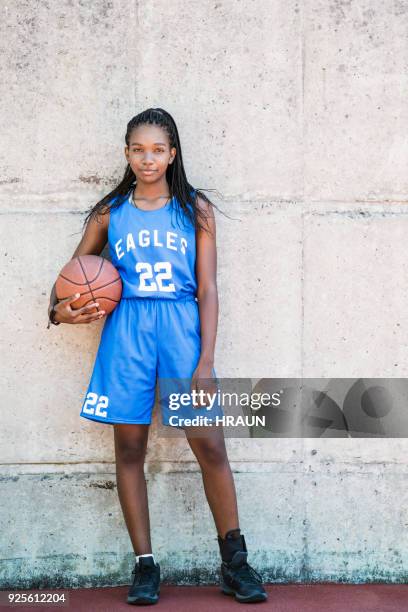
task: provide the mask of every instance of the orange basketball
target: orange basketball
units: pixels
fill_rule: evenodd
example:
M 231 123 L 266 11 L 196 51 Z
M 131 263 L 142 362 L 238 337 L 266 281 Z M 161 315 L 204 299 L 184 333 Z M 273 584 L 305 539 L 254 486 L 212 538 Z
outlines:
M 99 307 L 95 307 L 91 312 L 103 310 L 108 314 L 114 310 L 120 300 L 122 292 L 122 281 L 118 271 L 111 262 L 104 258 L 96 255 L 83 255 L 74 258 L 67 263 L 61 270 L 56 281 L 55 289 L 58 300 L 66 298 L 76 293 L 80 293 L 80 297 L 71 304 L 71 309 L 78 309 L 94 301 L 98 301 Z

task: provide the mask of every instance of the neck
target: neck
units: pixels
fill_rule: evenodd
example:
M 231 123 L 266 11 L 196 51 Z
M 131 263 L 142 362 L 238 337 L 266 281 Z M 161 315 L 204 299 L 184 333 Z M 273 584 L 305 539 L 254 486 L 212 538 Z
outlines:
M 162 198 L 170 198 L 168 183 L 164 181 L 160 183 L 152 185 L 141 184 L 137 183 L 134 189 L 133 194 L 133 199 L 141 199 L 149 201 L 149 200 L 153 201 Z

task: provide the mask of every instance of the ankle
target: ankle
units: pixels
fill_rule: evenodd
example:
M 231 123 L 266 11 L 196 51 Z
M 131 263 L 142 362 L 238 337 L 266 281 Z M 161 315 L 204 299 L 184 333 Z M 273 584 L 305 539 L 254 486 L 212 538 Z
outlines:
M 156 563 L 154 557 L 153 553 L 145 553 L 140 555 L 136 555 L 136 552 L 135 555 L 136 562 L 139 562 L 139 560 L 142 556 L 143 558 L 148 557 L 152 557 L 154 562 L 155 563 Z
M 235 528 L 227 531 L 223 537 L 219 535 L 220 538 L 223 539 L 231 540 L 232 539 L 239 539 L 240 535 L 240 528 Z
M 227 563 L 231 562 L 234 555 L 237 551 L 247 552 L 247 549 L 245 541 L 244 535 L 240 533 L 240 529 L 238 528 L 227 531 L 224 538 L 218 535 L 218 542 L 222 561 Z

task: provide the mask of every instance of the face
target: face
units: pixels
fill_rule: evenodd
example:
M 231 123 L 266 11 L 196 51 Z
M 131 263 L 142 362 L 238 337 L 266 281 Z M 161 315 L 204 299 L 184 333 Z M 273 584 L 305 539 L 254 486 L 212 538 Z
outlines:
M 125 146 L 125 156 L 136 177 L 138 182 L 153 183 L 165 175 L 168 164 L 173 163 L 176 153 L 176 147 L 170 148 L 169 138 L 166 132 L 160 126 L 149 124 L 147 125 L 141 125 L 132 130 L 129 141 L 129 146 Z

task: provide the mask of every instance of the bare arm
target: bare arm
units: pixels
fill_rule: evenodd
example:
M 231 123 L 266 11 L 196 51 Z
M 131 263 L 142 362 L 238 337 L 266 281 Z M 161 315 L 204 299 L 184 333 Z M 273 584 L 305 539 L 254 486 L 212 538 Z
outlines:
M 218 308 L 217 269 L 216 232 L 215 218 L 212 207 L 199 197 L 197 203 L 204 211 L 207 217 L 208 228 L 212 234 L 210 235 L 205 230 L 197 230 L 196 235 L 196 255 L 197 295 L 200 315 L 201 335 L 201 352 L 199 365 L 208 368 L 213 368 L 218 320 Z
M 71 258 L 72 259 L 78 256 L 90 254 L 100 255 L 106 244 L 108 237 L 108 230 L 110 213 L 109 212 L 103 215 L 92 216 L 87 223 L 83 237 L 76 248 Z M 55 283 L 53 284 L 50 296 L 49 310 L 58 302 L 55 290 Z

